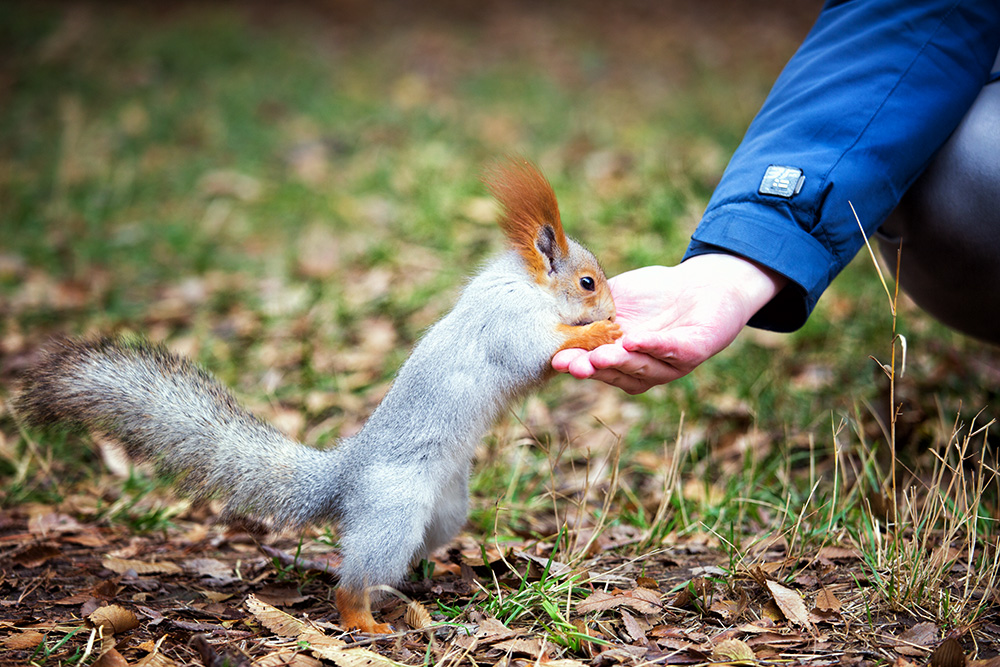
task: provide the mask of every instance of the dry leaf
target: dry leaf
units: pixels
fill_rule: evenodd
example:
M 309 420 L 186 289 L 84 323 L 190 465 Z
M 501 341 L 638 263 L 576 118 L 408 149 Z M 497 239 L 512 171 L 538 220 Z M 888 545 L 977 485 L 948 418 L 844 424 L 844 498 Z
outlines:
M 221 603 L 233 597 L 233 594 L 219 591 L 208 591 L 202 590 L 201 593 L 208 601 L 215 603 Z
M 816 598 L 815 605 L 815 609 L 820 612 L 829 613 L 839 612 L 841 607 L 841 603 L 837 597 L 827 587 L 823 586 Z
M 909 656 L 917 657 L 926 655 L 928 647 L 936 643 L 938 638 L 938 627 L 932 622 L 923 622 L 915 625 L 894 639 L 893 643 L 897 653 Z
M 630 591 L 615 590 L 611 592 L 601 591 L 596 591 L 587 598 L 577 604 L 577 612 L 586 613 L 597 611 L 602 611 L 622 606 L 628 606 L 643 614 L 655 613 L 661 610 L 663 606 L 661 600 L 660 594 L 653 590 L 642 588 L 638 588 Z
M 652 578 L 640 576 L 641 577 L 637 577 L 636 582 L 637 587 L 655 590 L 659 590 L 659 585 L 658 581 Z
M 724 638 L 735 638 L 737 634 L 750 634 L 754 635 L 761 634 L 773 631 L 774 624 L 767 619 L 760 619 L 740 625 L 724 632 L 719 638 L 720 640 Z
M 199 633 L 192 636 L 188 641 L 188 646 L 196 651 L 203 665 L 207 667 L 250 667 L 249 658 L 243 654 L 232 651 L 223 646 L 210 643 L 206 635 Z
M 966 664 L 970 667 L 1000 667 L 1000 657 L 995 656 L 991 658 L 980 660 L 967 660 Z
M 493 642 L 519 635 L 520 631 L 508 628 L 501 622 L 497 619 L 492 617 L 488 617 L 480 620 L 476 629 L 475 637 L 482 642 Z
M 65 514 L 58 513 L 37 514 L 30 518 L 28 524 L 28 528 L 31 533 L 44 535 L 54 533 L 79 532 L 84 532 L 83 526 L 70 516 Z
M 128 663 L 124 657 L 115 649 L 111 649 L 101 654 L 99 658 L 93 662 L 91 667 L 128 667 Z
M 115 639 L 114 635 L 108 632 L 102 632 L 101 645 L 99 655 L 116 648 L 117 644 L 117 640 Z
M 768 579 L 762 568 L 757 564 L 747 568 L 747 573 L 760 587 L 766 587 Z
M 40 566 L 50 559 L 60 555 L 61 551 L 53 545 L 39 544 L 30 547 L 11 558 L 11 562 L 26 568 L 31 569 Z
M 6 648 L 16 650 L 33 648 L 39 645 L 44 639 L 44 634 L 36 631 L 27 631 L 4 638 L 0 643 Z
M 270 654 L 260 659 L 254 661 L 254 667 L 322 667 L 322 662 L 315 658 L 311 657 L 299 652 L 285 651 L 280 651 Z
M 805 604 L 799 593 L 776 582 L 768 580 L 766 585 L 779 609 L 787 620 L 802 627 L 808 628 L 812 627 Z
M 714 647 L 712 655 L 714 660 L 733 664 L 743 664 L 755 662 L 756 658 L 755 654 L 748 644 L 738 639 L 728 639 L 722 641 Z
M 257 620 L 266 628 L 280 637 L 292 637 L 308 643 L 310 650 L 319 657 L 333 660 L 330 656 L 341 649 L 345 642 L 326 635 L 309 625 L 267 603 L 260 600 L 254 595 L 250 595 L 247 599 L 245 604 Z
M 577 633 L 582 637 L 590 637 L 594 636 L 587 624 L 582 618 L 577 618 L 572 620 L 572 623 L 575 628 Z M 593 643 L 589 641 L 582 641 L 581 648 L 589 657 L 593 658 L 595 653 L 595 647 Z
M 207 577 L 222 583 L 228 583 L 236 580 L 233 567 L 217 559 L 211 558 L 198 558 L 183 561 L 182 565 L 186 569 L 204 577 Z
M 106 546 L 108 542 L 97 533 L 86 533 L 78 535 L 70 535 L 62 537 L 61 542 L 70 543 L 82 546 L 97 548 Z
M 124 559 L 112 557 L 107 557 L 102 564 L 105 568 L 117 573 L 121 574 L 131 570 L 139 574 L 176 574 L 182 572 L 182 568 L 174 563 L 165 561 L 159 562 L 147 562 L 138 560 Z
M 256 598 L 262 602 L 277 607 L 285 607 L 295 605 L 310 599 L 310 595 L 302 595 L 301 590 L 296 586 L 292 584 L 275 584 L 266 586 L 256 593 Z
M 621 604 L 621 600 L 611 593 L 606 591 L 596 591 L 584 600 L 577 603 L 576 608 L 579 613 L 599 612 L 611 609 Z
M 657 591 L 645 588 L 637 588 L 630 591 L 624 592 L 623 596 L 626 600 L 625 605 L 633 608 L 642 613 L 655 613 L 661 611 L 663 607 L 661 596 Z
M 622 645 L 603 650 L 597 657 L 596 664 L 620 665 L 646 664 L 643 659 L 651 650 L 646 647 L 642 647 L 626 645 Z
M 144 642 L 137 647 L 150 653 L 136 663 L 136 667 L 176 667 L 177 663 L 160 652 L 160 645 L 167 639 L 167 635 L 162 635 L 155 643 L 148 641 Z
M 96 585 L 91 590 L 92 594 L 98 598 L 110 601 L 116 597 L 120 591 L 119 582 L 119 577 L 102 581 Z
M 178 663 L 161 653 L 157 652 L 146 656 L 135 663 L 135 667 L 177 667 Z
M 400 667 L 399 663 L 393 661 L 370 650 L 362 648 L 355 648 L 347 649 L 330 647 L 319 650 L 312 648 L 313 653 L 324 659 L 332 662 L 339 667 Z
M 269 604 L 258 599 L 255 595 L 251 594 L 244 603 L 254 616 L 262 625 L 273 633 L 281 637 L 298 637 L 311 628 L 301 621 Z
M 644 632 L 634 617 L 626 611 L 621 612 L 624 626 L 627 633 L 632 641 L 638 643 L 644 643 L 646 638 Z
M 931 622 L 923 622 L 916 624 L 900 635 L 899 640 L 926 647 L 936 642 L 938 635 L 938 628 L 936 624 Z
M 128 631 L 138 627 L 139 623 L 138 619 L 133 612 L 118 605 L 111 605 L 98 608 L 86 618 L 96 627 L 102 627 L 106 634 L 114 634 Z
M 736 601 L 725 599 L 717 599 L 712 601 L 708 611 L 716 615 L 722 620 L 727 623 L 732 621 L 737 617 L 740 610 L 740 604 Z
M 514 638 L 497 643 L 493 646 L 497 649 L 509 653 L 520 653 L 525 654 L 537 659 L 543 659 L 544 649 L 544 642 L 538 638 L 524 639 L 518 638 Z
M 930 667 L 965 667 L 966 663 L 966 656 L 959 642 L 954 638 L 948 638 L 938 646 L 930 656 Z
M 404 621 L 412 628 L 416 630 L 420 630 L 433 625 L 433 621 L 427 609 L 420 603 L 416 601 L 410 601 L 407 606 L 404 617 Z
M 820 547 L 817 553 L 818 559 L 831 560 L 856 560 L 860 559 L 860 555 L 857 549 L 848 547 L 830 546 Z
M 773 599 L 769 599 L 763 604 L 761 610 L 761 617 L 772 624 L 777 624 L 782 623 L 786 620 L 781 611 Z
M 763 562 L 755 566 L 757 568 L 769 577 L 772 576 L 786 566 L 785 561 L 779 561 L 775 562 Z M 779 537 L 773 539 L 783 539 Z
M 679 608 L 684 608 L 696 601 L 704 599 L 712 590 L 712 585 L 706 578 L 698 576 L 688 581 L 686 585 L 679 589 L 669 605 Z
M 344 641 L 336 638 L 325 635 L 316 630 L 309 630 L 300 635 L 297 639 L 308 643 L 310 650 L 319 657 L 324 657 L 329 652 L 341 650 L 345 643 Z
M 813 638 L 798 632 L 785 630 L 781 632 L 765 632 L 753 637 L 749 637 L 745 642 L 752 647 L 761 647 L 762 650 L 773 650 L 786 649 L 793 646 L 800 645 L 813 642 Z

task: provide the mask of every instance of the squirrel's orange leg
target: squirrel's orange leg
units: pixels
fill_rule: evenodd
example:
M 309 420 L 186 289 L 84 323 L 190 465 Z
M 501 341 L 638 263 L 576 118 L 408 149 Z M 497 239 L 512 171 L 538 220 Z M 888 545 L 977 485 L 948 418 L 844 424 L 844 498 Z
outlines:
M 356 629 L 367 634 L 387 634 L 392 632 L 391 626 L 385 623 L 376 623 L 371 613 L 369 597 L 367 591 L 359 592 L 348 590 L 339 586 L 336 591 L 336 605 L 339 612 L 342 626 L 349 630 Z
M 586 325 L 574 326 L 561 324 L 556 326 L 558 330 L 565 338 L 564 342 L 558 350 L 578 348 L 586 350 L 591 350 L 602 345 L 612 343 L 622 336 L 620 325 L 610 320 L 599 320 Z

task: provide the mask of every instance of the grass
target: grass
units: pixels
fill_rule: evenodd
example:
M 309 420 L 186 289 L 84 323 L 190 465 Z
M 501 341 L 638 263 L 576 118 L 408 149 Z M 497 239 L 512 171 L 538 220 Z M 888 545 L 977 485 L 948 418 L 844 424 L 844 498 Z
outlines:
M 261 415 L 309 443 L 325 447 L 356 428 L 382 395 L 410 345 L 449 306 L 465 277 L 499 244 L 479 172 L 496 155 L 519 152 L 537 161 L 554 184 L 568 230 L 594 250 L 611 275 L 645 263 L 676 263 L 731 151 L 797 35 L 752 46 L 754 58 L 728 63 L 724 39 L 668 52 L 647 37 L 669 29 L 634 20 L 621 35 L 606 36 L 602 26 L 543 11 L 526 17 L 500 9 L 485 23 L 371 19 L 367 33 L 302 6 L 287 12 L 182 6 L 153 17 L 151 10 L 9 3 L 0 9 L 0 338 L 4 401 L 25 358 L 50 335 L 129 331 L 163 341 L 209 368 Z M 780 338 L 751 331 L 691 376 L 633 399 L 596 385 L 560 379 L 522 405 L 484 445 L 473 479 L 472 538 L 477 545 L 535 544 L 549 559 L 578 566 L 566 573 L 499 578 L 462 603 L 442 602 L 446 616 L 462 620 L 471 610 L 530 626 L 572 656 L 594 640 L 572 610 L 587 593 L 578 571 L 610 557 L 661 575 L 652 555 L 685 543 L 709 544 L 733 582 L 754 565 L 780 564 L 774 575 L 789 583 L 810 568 L 823 546 L 855 545 L 864 559 L 857 579 L 868 606 L 860 616 L 905 608 L 954 630 L 988 615 L 997 550 L 994 524 L 997 490 L 988 455 L 989 409 L 997 401 L 996 353 L 950 333 L 901 300 L 897 319 L 885 317 L 885 294 L 863 256 L 837 280 L 803 330 Z M 101 512 L 81 514 L 140 533 L 170 531 L 179 507 L 149 501 L 161 493 L 140 474 L 124 482 L 103 478 L 93 442 L 78 435 L 33 435 L 20 430 L 0 403 L 0 472 L 3 508 L 65 505 L 82 494 L 102 498 Z M 899 325 L 909 341 L 908 373 L 887 377 L 868 357 L 884 354 Z M 899 500 L 890 527 L 873 501 L 894 478 Z M 39 662 L 73 662 L 62 643 L 43 649 Z

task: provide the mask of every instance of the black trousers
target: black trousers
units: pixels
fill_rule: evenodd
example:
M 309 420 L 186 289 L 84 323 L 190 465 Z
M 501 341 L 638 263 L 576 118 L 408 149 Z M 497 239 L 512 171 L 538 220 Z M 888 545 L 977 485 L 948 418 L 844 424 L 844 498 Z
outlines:
M 1000 345 L 1000 80 L 985 86 L 960 125 L 907 193 L 880 230 L 881 249 L 891 268 L 896 266 L 897 248 L 901 247 L 899 280 L 901 287 L 918 305 L 945 324 L 968 335 Z

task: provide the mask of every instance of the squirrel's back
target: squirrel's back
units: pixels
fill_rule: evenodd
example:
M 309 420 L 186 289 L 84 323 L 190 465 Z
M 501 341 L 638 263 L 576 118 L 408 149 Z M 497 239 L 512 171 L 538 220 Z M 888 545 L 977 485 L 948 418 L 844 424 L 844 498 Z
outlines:
M 104 338 L 94 341 L 60 341 L 48 347 L 25 380 L 21 391 L 15 399 L 15 411 L 26 422 L 35 426 L 56 423 L 87 428 L 109 437 L 122 445 L 134 460 L 154 462 L 161 471 L 177 477 L 182 489 L 197 498 L 218 494 L 226 498 L 226 514 L 230 517 L 244 515 L 286 526 L 337 517 L 337 450 L 319 451 L 297 443 L 243 408 L 226 388 L 199 367 L 157 345 Z

